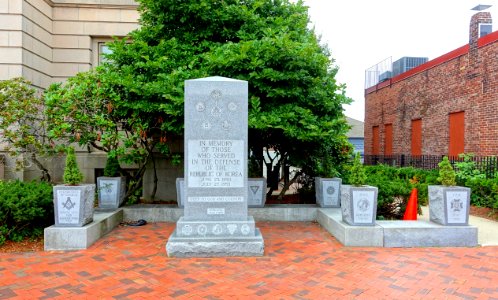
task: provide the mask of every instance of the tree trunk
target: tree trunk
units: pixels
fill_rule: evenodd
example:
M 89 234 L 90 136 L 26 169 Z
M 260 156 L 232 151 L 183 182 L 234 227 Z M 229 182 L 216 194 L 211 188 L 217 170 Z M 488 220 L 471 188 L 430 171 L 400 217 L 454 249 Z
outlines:
M 151 158 L 153 166 L 154 181 L 153 190 L 151 196 L 151 200 L 154 200 L 156 195 L 157 189 L 158 180 L 156 164 L 155 156 L 154 156 L 152 152 L 151 157 Z
M 140 167 L 138 171 L 132 176 L 128 175 L 130 179 L 130 184 L 128 187 L 125 199 L 127 199 L 131 196 L 135 194 L 135 192 L 141 188 L 142 187 L 143 179 L 146 170 L 146 166 L 149 161 L 150 157 L 150 156 L 151 155 L 147 156 L 143 163 Z
M 267 197 L 270 197 L 272 195 L 273 191 L 278 190 L 279 181 L 280 165 L 278 162 L 273 168 L 271 163 L 266 163 L 267 169 L 267 180 L 269 188 L 270 188 L 267 194 Z
M 278 197 L 278 200 L 282 200 L 286 192 L 292 184 L 294 184 L 298 178 L 302 173 L 302 171 L 298 171 L 300 172 L 296 172 L 295 176 L 291 180 L 284 184 L 284 186 Z
M 40 169 L 42 173 L 41 180 L 47 182 L 51 182 L 51 177 L 48 170 L 37 158 L 35 153 L 31 153 L 31 155 L 30 160 Z

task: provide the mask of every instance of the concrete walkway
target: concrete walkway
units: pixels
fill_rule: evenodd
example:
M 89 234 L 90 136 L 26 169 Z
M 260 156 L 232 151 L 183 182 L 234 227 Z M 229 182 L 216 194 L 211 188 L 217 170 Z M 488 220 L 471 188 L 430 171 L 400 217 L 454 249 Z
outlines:
M 498 246 L 498 222 L 497 222 L 482 218 L 470 215 L 469 218 L 469 224 L 478 227 L 478 244 L 482 246 Z M 422 209 L 423 215 L 419 215 L 418 218 L 420 220 L 429 220 L 429 210 L 428 206 L 423 206 Z

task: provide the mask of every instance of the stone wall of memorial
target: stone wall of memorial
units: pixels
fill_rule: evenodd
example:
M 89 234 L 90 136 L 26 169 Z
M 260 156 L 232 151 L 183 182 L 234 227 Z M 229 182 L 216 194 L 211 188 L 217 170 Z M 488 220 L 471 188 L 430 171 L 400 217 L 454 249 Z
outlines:
M 378 131 L 378 154 L 384 154 L 386 143 L 386 126 L 392 128 L 392 154 L 411 154 L 412 120 L 422 120 L 422 155 L 448 155 L 450 138 L 450 114 L 464 112 L 464 153 L 472 153 L 481 156 L 498 154 L 498 115 L 496 111 L 498 104 L 498 30 L 479 39 L 475 47 L 464 46 L 389 80 L 367 89 L 365 93 L 365 155 L 373 154 L 374 128 Z

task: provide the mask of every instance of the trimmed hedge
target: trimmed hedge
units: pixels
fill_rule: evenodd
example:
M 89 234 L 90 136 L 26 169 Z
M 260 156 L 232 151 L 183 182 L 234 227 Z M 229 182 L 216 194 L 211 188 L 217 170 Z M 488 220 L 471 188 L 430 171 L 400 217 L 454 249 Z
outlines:
M 413 188 L 417 188 L 418 192 L 418 206 L 427 204 L 428 200 L 428 184 L 436 184 L 437 176 L 437 172 L 418 169 L 410 167 L 399 168 L 386 166 L 373 166 L 367 168 L 367 184 L 378 187 L 379 191 L 378 200 L 378 206 L 377 219 L 402 219 L 410 195 Z
M 53 198 L 52 185 L 42 182 L 23 182 L 18 180 L 16 181 L 0 181 L 0 246 L 7 240 L 19 241 L 27 237 L 36 237 L 42 235 L 44 228 L 54 224 Z

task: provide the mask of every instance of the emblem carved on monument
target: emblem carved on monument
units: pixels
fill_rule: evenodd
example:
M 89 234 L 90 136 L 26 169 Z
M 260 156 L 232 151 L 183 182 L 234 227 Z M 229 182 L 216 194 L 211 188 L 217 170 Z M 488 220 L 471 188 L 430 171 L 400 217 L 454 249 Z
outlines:
M 222 92 L 220 90 L 216 89 L 211 92 L 210 96 L 213 100 L 217 100 L 221 99 L 222 95 Z
M 199 112 L 201 112 L 205 111 L 205 106 L 204 102 L 198 102 L 196 105 L 196 110 Z
M 207 231 L 207 229 L 206 225 L 202 224 L 198 226 L 197 229 L 197 233 L 202 236 L 206 235 Z
M 189 225 L 185 225 L 182 229 L 182 233 L 187 236 L 191 235 L 193 231 L 192 227 Z
M 365 198 L 363 198 L 359 200 L 358 204 L 358 208 L 359 210 L 365 212 L 363 211 L 367 211 L 370 205 L 368 200 Z
M 218 107 L 218 103 L 216 101 L 215 108 L 214 106 L 211 110 L 211 114 L 212 116 L 217 118 L 221 115 L 221 111 L 222 111 L 220 107 Z
M 232 112 L 237 110 L 237 106 L 234 102 L 230 102 L 228 105 L 228 106 L 229 111 L 233 111 Z
M 237 229 L 237 225 L 235 224 L 228 224 L 227 227 L 228 230 L 231 235 L 233 235 Z
M 248 225 L 247 224 L 243 224 L 241 228 L 241 233 L 244 235 L 248 235 L 250 233 L 250 229 Z
M 213 99 L 214 103 L 214 105 L 212 109 L 211 110 L 211 115 L 216 118 L 220 117 L 222 112 L 222 110 L 220 106 L 219 107 L 219 102 L 222 97 L 222 94 L 220 90 L 213 90 L 210 95 L 211 99 Z
M 75 203 L 71 201 L 70 197 L 67 197 L 67 200 L 63 203 L 63 207 L 67 209 L 68 210 L 70 210 L 74 208 L 75 204 Z
M 222 124 L 222 128 L 225 130 L 229 130 L 231 127 L 231 125 L 229 121 L 225 120 Z
M 223 231 L 221 225 L 219 224 L 215 224 L 217 225 L 214 225 L 212 230 L 213 234 L 218 235 L 222 234 Z
M 451 203 L 451 208 L 452 208 L 454 212 L 458 212 L 463 209 L 463 202 L 459 199 L 454 199 Z
M 206 130 L 212 129 L 211 128 L 211 123 L 207 121 L 206 121 L 202 123 L 202 128 Z
M 332 195 L 334 194 L 335 190 L 336 189 L 332 186 L 331 186 L 327 188 L 327 194 Z

